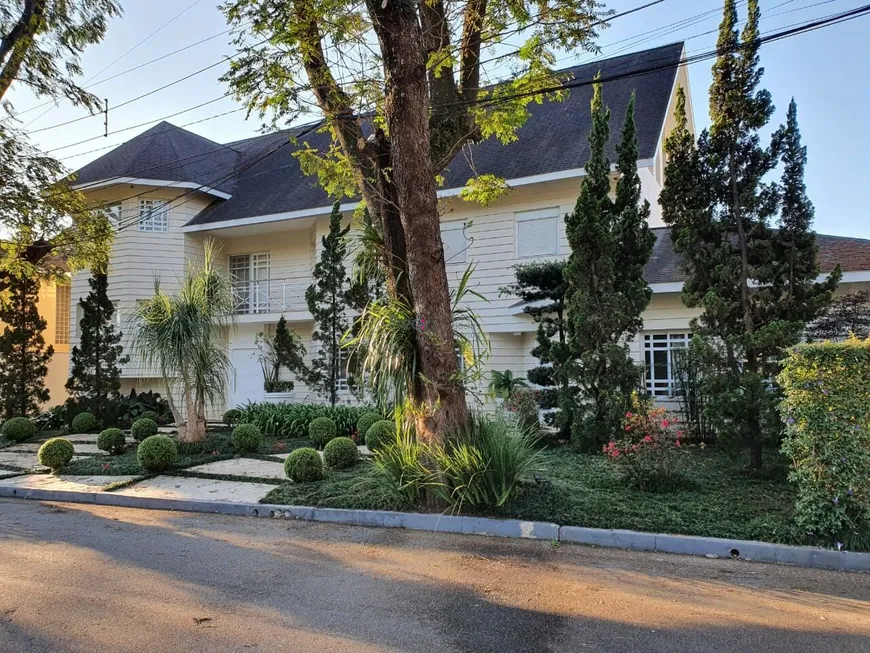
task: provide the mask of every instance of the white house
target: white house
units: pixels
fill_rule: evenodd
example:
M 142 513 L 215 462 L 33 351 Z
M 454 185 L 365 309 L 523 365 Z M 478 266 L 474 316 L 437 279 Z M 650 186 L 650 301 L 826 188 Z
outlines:
M 221 242 L 223 262 L 236 288 L 238 326 L 228 338 L 234 371 L 224 408 L 264 397 L 263 378 L 253 342 L 257 333 L 272 328 L 282 314 L 302 337 L 311 354 L 312 320 L 303 298 L 325 232 L 332 203 L 313 177 L 304 176 L 292 152 L 305 143 L 324 149 L 329 137 L 309 128 L 298 128 L 221 145 L 164 121 L 79 170 L 76 183 L 96 205 L 107 207 L 119 225 L 111 256 L 110 293 L 122 325 L 136 303 L 152 295 L 155 277 L 170 289 L 183 274 L 188 261 L 201 256 L 206 236 Z M 526 261 L 563 258 L 569 253 L 562 216 L 574 207 L 588 152 L 590 86 L 573 89 L 566 101 L 530 105 L 531 116 L 514 143 L 503 145 L 492 138 L 458 155 L 446 171 L 441 204 L 448 277 L 455 283 L 470 262 L 476 263 L 475 289 L 488 299 L 472 303 L 490 334 L 492 351 L 488 367 L 522 374 L 537 363 L 531 355 L 537 327 L 514 298 L 499 296 L 498 289 L 513 280 L 512 266 Z M 677 258 L 661 219 L 657 199 L 663 179 L 663 141 L 672 125 L 677 84 L 689 90 L 686 69 L 678 66 L 684 44 L 678 43 L 569 69 L 577 80 L 628 74 L 603 86 L 604 101 L 612 111 L 611 132 L 618 135 L 630 94 L 635 91 L 642 192 L 652 205 L 651 225 L 659 236 L 646 275 L 655 295 L 644 317 L 644 330 L 631 346 L 636 359 L 647 364 L 648 389 L 656 396 L 667 397 L 670 380 L 670 350 L 686 343 L 692 312 L 680 300 L 682 281 Z M 870 287 L 870 240 L 819 235 L 820 258 L 824 271 L 840 263 L 844 271 L 841 293 Z M 459 199 L 459 190 L 474 173 L 492 173 L 506 179 L 512 191 L 486 208 Z M 123 388 L 164 391 L 159 376 L 134 359 L 123 370 Z M 78 342 L 76 301 L 87 292 L 86 276 L 80 274 L 72 281 L 71 344 Z M 298 381 L 292 400 L 315 401 L 316 397 Z M 342 206 L 347 220 L 356 204 L 349 201 Z M 687 95 L 689 117 L 692 121 L 691 94 Z M 304 134 L 296 145 L 289 138 Z M 653 67 L 655 72 L 630 74 Z

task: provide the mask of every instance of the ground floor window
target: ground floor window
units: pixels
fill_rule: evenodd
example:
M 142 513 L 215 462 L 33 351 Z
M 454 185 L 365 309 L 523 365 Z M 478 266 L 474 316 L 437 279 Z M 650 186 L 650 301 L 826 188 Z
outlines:
M 650 333 L 644 334 L 645 374 L 647 392 L 652 396 L 665 398 L 673 395 L 674 387 L 674 350 L 687 348 L 692 335 L 687 332 L 666 332 L 664 333 Z

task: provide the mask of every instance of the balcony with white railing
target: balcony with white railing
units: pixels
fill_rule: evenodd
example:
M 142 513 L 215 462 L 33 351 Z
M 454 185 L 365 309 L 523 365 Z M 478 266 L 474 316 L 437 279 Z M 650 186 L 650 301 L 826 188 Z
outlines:
M 305 299 L 305 292 L 310 282 L 298 279 L 273 279 L 246 281 L 236 280 L 232 282 L 234 314 L 238 316 L 247 316 L 273 314 L 294 314 L 307 313 L 308 309 Z

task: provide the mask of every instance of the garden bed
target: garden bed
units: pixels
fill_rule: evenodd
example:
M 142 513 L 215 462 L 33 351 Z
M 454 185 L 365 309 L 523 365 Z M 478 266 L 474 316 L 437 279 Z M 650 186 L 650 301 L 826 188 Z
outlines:
M 721 451 L 711 449 L 686 452 L 692 457 L 685 486 L 671 492 L 653 493 L 635 490 L 623 482 L 616 466 L 603 456 L 577 454 L 564 449 L 550 449 L 542 456 L 537 473 L 538 481 L 529 480 L 524 483 L 517 497 L 504 507 L 488 514 L 498 517 L 545 521 L 568 525 L 792 543 L 796 541 L 791 524 L 795 493 L 785 480 L 785 462 L 774 458 L 775 452 L 768 453 L 769 473 L 762 479 L 745 473 L 746 461 L 733 459 Z M 314 483 L 280 485 L 261 501 L 267 503 L 341 508 L 402 510 L 410 508 L 374 480 L 370 467 L 361 462 L 349 471 L 327 471 L 325 479 Z

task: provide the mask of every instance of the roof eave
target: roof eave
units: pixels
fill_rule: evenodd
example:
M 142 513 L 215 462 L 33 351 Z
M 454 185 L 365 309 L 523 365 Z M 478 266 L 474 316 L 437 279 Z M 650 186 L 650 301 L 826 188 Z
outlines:
M 230 199 L 232 195 L 228 193 L 206 186 L 192 182 L 187 182 L 129 177 L 116 177 L 108 179 L 74 184 L 71 187 L 76 190 L 87 191 L 110 186 L 125 184 L 149 186 L 185 189 L 191 189 L 226 200 Z

